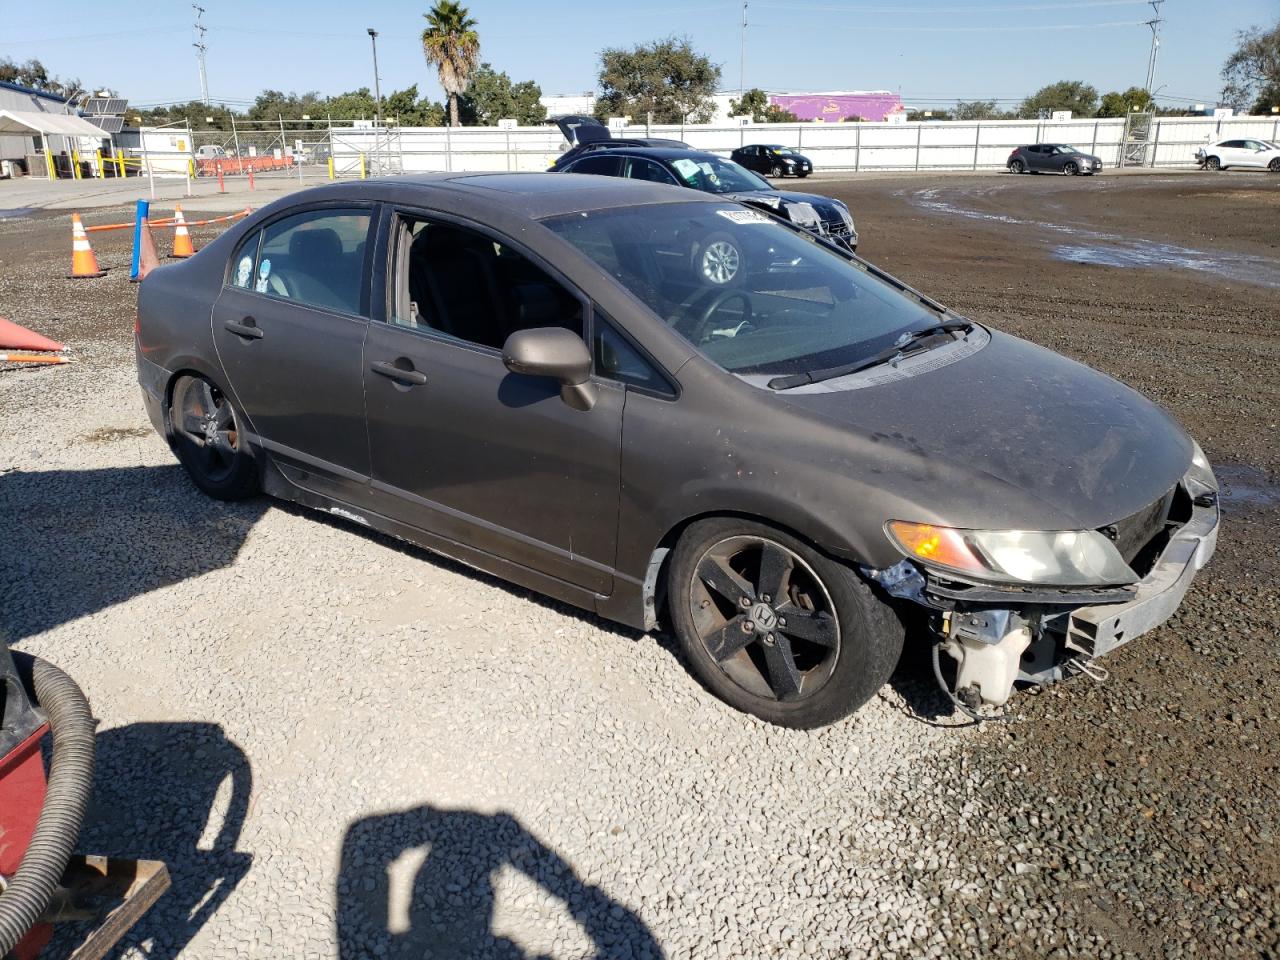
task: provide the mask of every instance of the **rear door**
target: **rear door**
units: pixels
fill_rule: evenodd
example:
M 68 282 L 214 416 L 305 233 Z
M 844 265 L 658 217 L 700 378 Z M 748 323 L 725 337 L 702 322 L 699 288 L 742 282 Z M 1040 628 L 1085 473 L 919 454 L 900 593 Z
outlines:
M 588 301 L 516 244 L 480 227 L 438 214 L 400 208 L 390 220 L 391 292 L 386 319 L 372 323 L 366 348 L 365 383 L 374 509 L 449 539 L 598 594 L 611 593 L 615 555 L 624 388 L 604 378 L 597 383 L 598 399 L 589 411 L 572 410 L 560 397 L 557 382 L 509 373 L 502 361 L 501 347 L 512 331 L 534 327 L 564 327 L 586 337 L 591 318 Z
M 308 489 L 348 499 L 367 483 L 369 472 L 368 446 L 364 426 L 363 348 L 369 316 L 368 243 L 375 221 L 373 206 L 344 204 L 311 208 L 277 218 L 244 239 L 233 257 L 225 284 L 212 310 L 212 335 L 232 393 L 256 437 L 290 479 Z

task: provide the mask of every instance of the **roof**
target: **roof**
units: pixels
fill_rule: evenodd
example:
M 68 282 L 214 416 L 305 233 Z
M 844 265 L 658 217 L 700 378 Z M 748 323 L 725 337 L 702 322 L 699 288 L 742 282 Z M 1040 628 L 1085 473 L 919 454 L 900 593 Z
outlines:
M 0 110 L 0 134 L 30 135 L 34 133 L 70 136 L 90 136 L 101 140 L 106 134 L 102 129 L 77 116 L 65 114 L 57 114 L 32 111 L 20 111 Z
M 685 147 L 665 146 L 635 146 L 628 145 L 611 148 L 609 152 L 620 151 L 627 151 L 638 155 L 666 159 L 691 158 L 711 159 L 723 161 L 725 158 L 707 151 Z
M 0 81 L 0 89 L 4 89 L 50 100 L 58 103 L 65 104 L 66 98 L 44 91 L 42 91 L 27 87 L 7 81 Z
M 431 187 L 467 194 L 476 201 L 533 219 L 611 208 L 665 203 L 724 202 L 724 198 L 682 188 L 629 179 L 579 174 L 553 173 L 459 173 L 413 175 L 362 181 L 356 184 L 322 187 L 317 190 L 341 189 L 345 192 L 363 185 L 401 195 L 416 187 Z

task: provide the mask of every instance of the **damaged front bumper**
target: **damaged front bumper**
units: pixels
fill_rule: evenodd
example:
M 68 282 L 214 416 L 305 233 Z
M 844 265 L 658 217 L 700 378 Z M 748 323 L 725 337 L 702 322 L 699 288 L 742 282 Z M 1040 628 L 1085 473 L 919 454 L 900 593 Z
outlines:
M 1168 522 L 1161 536 L 1167 538 L 1139 581 L 1122 587 L 1067 589 L 1001 586 L 948 580 L 907 560 L 886 569 L 863 571 L 892 596 L 908 599 L 932 611 L 941 649 L 958 664 L 954 696 L 968 706 L 1005 704 L 1017 682 L 1045 685 L 1082 671 L 1098 678 L 1106 674 L 1090 663 L 1160 625 L 1176 611 L 1196 574 L 1208 563 L 1216 548 L 1220 514 L 1213 475 L 1187 475 L 1177 488 L 1183 515 Z

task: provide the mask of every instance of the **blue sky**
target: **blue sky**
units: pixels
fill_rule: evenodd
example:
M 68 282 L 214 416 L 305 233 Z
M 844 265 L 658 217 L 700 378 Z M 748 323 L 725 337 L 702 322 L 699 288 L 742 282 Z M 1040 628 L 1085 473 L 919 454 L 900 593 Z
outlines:
M 775 90 L 900 89 L 908 102 L 934 106 L 960 99 L 1018 98 L 1058 79 L 1083 79 L 1104 91 L 1142 84 L 1148 59 L 1150 7 L 1139 0 L 770 0 L 752 0 L 748 13 L 746 84 Z M 248 101 L 262 88 L 333 93 L 373 85 L 368 26 L 379 30 L 378 52 L 383 94 L 416 82 L 425 94 L 440 98 L 439 86 L 422 59 L 419 41 L 426 2 L 295 0 L 204 0 L 209 83 L 213 100 Z M 738 87 L 741 4 L 728 0 L 649 0 L 588 4 L 556 0 L 476 0 L 468 5 L 479 24 L 483 58 L 517 79 L 535 79 L 546 93 L 578 93 L 594 87 L 598 50 L 683 33 L 724 68 L 724 89 Z M 108 4 L 65 0 L 56 7 L 4 0 L 0 56 L 40 58 L 55 73 L 113 86 L 137 105 L 199 98 L 192 11 L 188 3 Z M 1219 70 L 1239 29 L 1280 19 L 1279 0 L 1167 0 L 1156 84 L 1162 95 L 1211 102 L 1220 90 Z

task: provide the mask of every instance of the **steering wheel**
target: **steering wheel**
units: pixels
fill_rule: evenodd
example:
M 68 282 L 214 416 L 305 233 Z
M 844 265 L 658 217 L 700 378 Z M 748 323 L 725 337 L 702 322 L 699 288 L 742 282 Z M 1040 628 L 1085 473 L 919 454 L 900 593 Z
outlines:
M 736 288 L 715 292 L 704 306 L 691 321 L 686 320 L 676 325 L 676 329 L 687 336 L 695 344 L 702 343 L 714 317 L 725 304 L 735 299 L 742 300 L 742 312 L 740 325 L 749 322 L 752 317 L 752 306 L 749 293 L 745 290 Z

